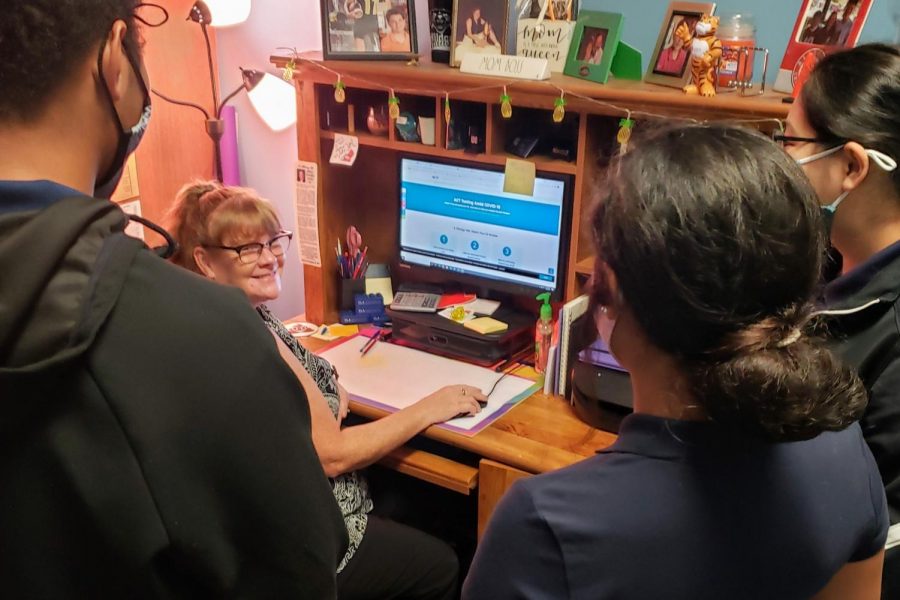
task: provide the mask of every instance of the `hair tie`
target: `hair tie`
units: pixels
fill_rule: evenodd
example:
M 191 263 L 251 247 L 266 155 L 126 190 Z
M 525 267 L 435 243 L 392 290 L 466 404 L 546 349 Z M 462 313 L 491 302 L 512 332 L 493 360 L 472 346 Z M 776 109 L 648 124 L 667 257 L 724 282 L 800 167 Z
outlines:
M 802 334 L 799 328 L 794 328 L 790 333 L 777 343 L 777 348 L 784 348 L 796 342 L 800 339 Z

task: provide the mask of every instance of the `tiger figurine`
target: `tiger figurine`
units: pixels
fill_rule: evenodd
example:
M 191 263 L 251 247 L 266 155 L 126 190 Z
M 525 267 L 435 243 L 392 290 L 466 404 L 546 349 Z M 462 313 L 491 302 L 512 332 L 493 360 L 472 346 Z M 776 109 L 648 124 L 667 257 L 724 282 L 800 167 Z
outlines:
M 691 47 L 691 83 L 683 88 L 684 93 L 691 95 L 698 94 L 705 97 L 711 97 L 716 95 L 715 82 L 715 71 L 722 54 L 722 43 L 716 36 L 720 18 L 704 14 L 696 24 L 693 33 L 686 21 L 682 21 L 676 29 L 675 34 L 683 43 L 685 47 Z

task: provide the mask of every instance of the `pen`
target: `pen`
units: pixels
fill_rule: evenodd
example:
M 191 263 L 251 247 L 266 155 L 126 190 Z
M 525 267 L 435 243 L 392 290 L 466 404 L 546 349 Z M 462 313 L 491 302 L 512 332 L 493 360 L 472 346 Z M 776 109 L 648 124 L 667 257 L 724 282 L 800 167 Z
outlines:
M 367 245 L 358 258 L 356 266 L 352 276 L 354 279 L 358 278 L 362 275 L 360 270 L 362 266 L 365 259 L 368 248 Z
M 369 341 L 362 347 L 360 351 L 361 357 L 366 355 L 380 338 L 383 331 L 379 330 L 375 335 L 371 337 Z

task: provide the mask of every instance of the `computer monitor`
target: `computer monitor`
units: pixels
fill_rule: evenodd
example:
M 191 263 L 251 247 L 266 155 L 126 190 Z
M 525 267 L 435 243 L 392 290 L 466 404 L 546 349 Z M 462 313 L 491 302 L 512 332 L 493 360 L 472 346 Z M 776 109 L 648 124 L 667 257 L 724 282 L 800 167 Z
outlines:
M 462 283 L 473 283 L 487 289 L 516 294 L 551 292 L 553 299 L 561 299 L 564 293 L 567 247 L 568 211 L 572 179 L 563 175 L 540 175 L 535 179 L 533 196 L 504 192 L 504 172 L 500 167 L 443 160 L 402 157 L 400 164 L 400 210 L 399 243 L 401 264 L 447 271 Z

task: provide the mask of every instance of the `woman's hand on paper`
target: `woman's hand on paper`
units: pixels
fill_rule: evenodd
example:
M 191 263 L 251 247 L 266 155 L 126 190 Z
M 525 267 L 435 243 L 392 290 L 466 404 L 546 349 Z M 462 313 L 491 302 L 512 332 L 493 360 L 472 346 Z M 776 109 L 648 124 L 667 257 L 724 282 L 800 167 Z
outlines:
M 450 385 L 442 388 L 420 400 L 415 406 L 420 409 L 430 424 L 441 423 L 462 415 L 474 415 L 481 411 L 481 406 L 487 402 L 487 398 L 479 388 L 466 385 Z

